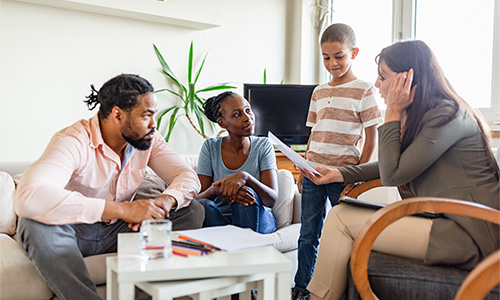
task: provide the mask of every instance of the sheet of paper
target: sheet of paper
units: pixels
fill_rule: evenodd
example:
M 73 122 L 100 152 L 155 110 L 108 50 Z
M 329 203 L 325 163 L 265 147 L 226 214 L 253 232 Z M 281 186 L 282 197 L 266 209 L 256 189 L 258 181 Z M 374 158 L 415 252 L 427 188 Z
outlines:
M 246 229 L 230 225 L 225 226 L 209 227 L 199 229 L 179 231 L 177 233 L 212 245 L 228 252 L 252 248 L 270 245 L 278 242 L 280 242 L 270 235 L 266 235 L 254 232 L 250 229 Z
M 268 132 L 268 138 L 271 143 L 279 150 L 284 154 L 293 162 L 299 167 L 306 170 L 318 175 L 322 175 L 317 171 L 313 168 L 313 167 L 309 165 L 305 159 L 294 151 L 280 140 L 273 134 L 270 132 Z

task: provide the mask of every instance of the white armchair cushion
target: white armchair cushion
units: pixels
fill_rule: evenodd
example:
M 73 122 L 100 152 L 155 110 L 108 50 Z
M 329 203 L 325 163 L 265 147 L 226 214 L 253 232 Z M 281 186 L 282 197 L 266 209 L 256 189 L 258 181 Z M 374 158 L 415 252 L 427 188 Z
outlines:
M 16 230 L 16 215 L 14 211 L 14 200 L 15 186 L 13 178 L 7 173 L 0 171 L 0 229 L 0 233 L 4 233 L 8 235 L 13 235 Z
M 289 225 L 291 226 L 286 226 L 279 229 L 270 235 L 273 238 L 278 241 L 272 246 L 281 252 L 286 252 L 294 250 L 298 248 L 298 240 L 300 229 L 301 224 L 298 223 L 294 224 Z
M 275 217 L 277 224 L 277 230 L 285 226 L 292 224 L 293 216 L 293 202 L 295 194 L 296 185 L 292 173 L 288 170 L 281 169 L 277 171 L 279 192 L 278 199 L 272 209 L 273 216 Z
M 186 162 L 191 168 L 196 171 L 197 167 L 198 157 L 198 155 L 182 155 L 183 158 Z

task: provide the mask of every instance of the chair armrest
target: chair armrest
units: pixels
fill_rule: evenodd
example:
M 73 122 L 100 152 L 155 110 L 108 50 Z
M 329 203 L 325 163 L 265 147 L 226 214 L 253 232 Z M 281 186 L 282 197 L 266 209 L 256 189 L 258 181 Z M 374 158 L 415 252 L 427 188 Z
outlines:
M 406 216 L 426 212 L 447 213 L 461 215 L 484 220 L 500 225 L 500 211 L 491 208 L 480 204 L 458 200 L 427 197 L 420 197 L 393 203 L 375 212 L 373 216 L 367 221 L 355 240 L 351 254 L 351 271 L 354 283 L 362 299 L 378 299 L 372 290 L 368 278 L 367 269 L 369 256 L 374 243 L 376 239 L 383 230 L 392 223 Z M 496 285 L 500 281 L 497 271 L 497 276 L 491 276 L 491 284 Z M 491 285 L 481 282 L 486 286 Z M 476 299 L 483 299 L 481 296 Z M 477 293 L 473 295 L 477 298 Z M 482 265 L 482 263 L 475 267 Z
M 466 278 L 462 284 L 456 295 L 455 300 L 484 299 L 489 292 L 500 282 L 500 249 L 491 254 L 477 265 Z
M 347 186 L 341 194 L 352 198 L 356 198 L 361 194 L 371 189 L 382 186 L 381 181 L 380 179 L 373 179 L 375 180 L 371 180 L 364 182 L 356 184 L 349 190 L 347 192 Z

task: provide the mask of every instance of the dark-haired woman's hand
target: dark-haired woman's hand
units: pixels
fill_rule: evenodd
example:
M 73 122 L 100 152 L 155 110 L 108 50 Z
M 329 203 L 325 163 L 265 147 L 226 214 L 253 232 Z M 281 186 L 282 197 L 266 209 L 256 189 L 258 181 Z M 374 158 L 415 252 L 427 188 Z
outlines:
M 416 91 L 416 84 L 412 89 L 412 85 L 413 79 L 414 71 L 415 70 L 411 69 L 407 72 L 402 72 L 396 75 L 396 78 L 394 78 L 389 89 L 386 100 L 387 107 L 385 117 L 385 122 L 396 121 L 400 121 L 404 110 L 411 105 L 414 100 Z
M 213 183 L 212 186 L 218 186 L 220 195 L 225 199 L 233 202 L 237 200 L 238 191 L 246 184 L 249 175 L 245 172 L 240 172 L 227 176 L 224 178 Z

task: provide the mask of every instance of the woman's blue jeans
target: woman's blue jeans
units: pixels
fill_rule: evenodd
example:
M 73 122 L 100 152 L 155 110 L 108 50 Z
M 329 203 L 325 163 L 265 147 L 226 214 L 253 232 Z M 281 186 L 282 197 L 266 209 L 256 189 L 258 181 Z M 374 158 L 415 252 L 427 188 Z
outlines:
M 259 233 L 266 234 L 274 232 L 276 228 L 276 221 L 270 209 L 266 209 L 260 200 L 256 192 L 250 188 L 249 190 L 255 195 L 256 201 L 253 205 L 246 206 L 236 203 L 230 204 L 219 196 L 213 201 L 209 199 L 203 199 L 197 200 L 205 207 L 205 219 L 202 227 L 222 226 L 230 224 L 243 228 L 249 228 Z
M 340 183 L 333 183 L 322 185 L 316 185 L 305 177 L 302 184 L 301 219 L 301 225 L 300 236 L 298 242 L 298 268 L 295 277 L 295 285 L 294 290 L 308 293 L 306 288 L 313 274 L 316 261 L 319 242 L 326 212 L 327 204 L 326 200 L 328 198 L 333 208 L 338 203 L 339 196 L 345 186 Z

